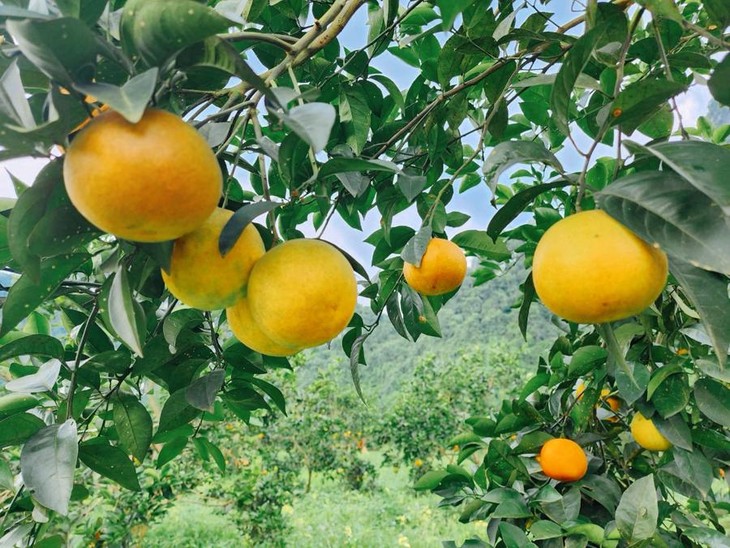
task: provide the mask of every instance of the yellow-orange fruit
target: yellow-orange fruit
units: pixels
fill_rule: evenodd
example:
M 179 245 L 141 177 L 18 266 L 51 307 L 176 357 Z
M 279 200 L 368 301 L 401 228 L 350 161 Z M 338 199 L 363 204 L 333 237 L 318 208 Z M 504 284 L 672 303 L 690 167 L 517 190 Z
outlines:
M 169 291 L 182 302 L 191 307 L 203 310 L 214 310 L 226 308 L 244 296 L 250 273 L 255 262 L 263 256 L 266 250 L 263 242 L 256 228 L 251 223 L 246 227 L 234 245 L 224 257 L 220 255 L 218 244 L 222 230 L 234 212 L 217 207 L 208 219 L 199 227 L 175 240 L 172 254 L 169 274 L 162 270 L 162 277 Z
M 545 232 L 536 249 L 533 262 L 533 279 L 536 291 L 545 306 L 558 316 L 577 323 L 603 323 L 626 318 L 641 312 L 653 303 L 666 284 L 668 269 L 667 257 L 661 250 L 648 244 L 603 211 L 593 210 L 571 215 L 556 223 Z
M 445 294 L 459 287 L 463 281 L 466 274 L 467 266 L 466 258 L 462 249 L 452 242 L 444 239 L 433 238 L 428 244 L 420 265 L 416 266 L 406 262 L 403 268 L 403 273 L 406 281 L 411 288 L 422 295 L 431 296 Z
M 538 459 L 544 474 L 549 477 L 561 481 L 576 481 L 584 477 L 587 471 L 587 458 L 585 452 L 578 444 L 571 440 L 564 438 L 555 438 L 548 441 L 542 446 Z
M 270 250 L 255 264 L 250 276 L 247 297 L 252 317 L 263 333 L 276 343 L 285 347 L 306 348 L 320 345 L 332 339 L 343 330 L 354 314 L 357 296 L 357 286 L 353 269 L 345 257 L 333 246 L 323 241 L 311 239 L 298 239 L 288 241 Z
M 645 418 L 642 414 L 637 412 L 634 416 L 630 425 L 631 434 L 638 445 L 647 450 L 652 451 L 665 451 L 673 446 L 658 430 L 651 419 Z
M 94 118 L 69 145 L 64 164 L 64 178 L 67 191 L 73 204 L 87 220 L 102 230 L 128 240 L 144 242 L 159 242 L 175 239 L 195 229 L 207 219 L 217 205 L 222 189 L 222 175 L 215 156 L 205 140 L 197 131 L 176 115 L 158 109 L 148 109 L 138 123 L 132 124 L 115 111 L 107 111 Z
M 233 334 L 237 339 L 248 347 L 255 351 L 266 355 L 283 357 L 292 355 L 297 353 L 299 349 L 277 344 L 264 334 L 253 319 L 250 312 L 247 299 L 243 298 L 230 307 L 226 309 L 226 313 L 229 326 Z

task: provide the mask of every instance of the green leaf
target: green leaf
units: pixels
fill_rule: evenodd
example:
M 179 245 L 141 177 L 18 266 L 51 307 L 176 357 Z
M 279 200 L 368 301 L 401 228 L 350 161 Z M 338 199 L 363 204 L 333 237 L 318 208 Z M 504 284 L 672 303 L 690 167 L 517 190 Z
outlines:
M 69 205 L 58 207 L 46 212 L 30 233 L 27 240 L 27 247 L 29 252 L 40 257 L 49 257 L 74 252 L 100 235 L 100 231 L 83 218 L 74 207 Z
M 410 204 L 423 190 L 427 184 L 427 180 L 426 176 L 420 175 L 414 175 L 406 173 L 400 173 L 397 178 L 396 182 L 396 186 L 401 192 Z
M 34 373 L 22 376 L 6 383 L 5 387 L 8 391 L 24 393 L 35 393 L 52 391 L 59 376 L 61 368 L 61 362 L 54 358 L 40 366 Z
M 278 117 L 303 140 L 310 145 L 315 153 L 319 152 L 326 147 L 336 116 L 336 112 L 333 106 L 327 103 L 316 102 L 296 106 L 286 112 L 273 109 L 272 113 Z
M 94 97 L 122 115 L 128 121 L 133 124 L 140 121 L 154 93 L 159 71 L 158 67 L 154 67 L 132 78 L 121 87 L 105 83 L 78 83 L 73 86 L 81 92 Z
M 223 385 L 225 378 L 225 370 L 217 369 L 197 379 L 187 387 L 185 394 L 186 401 L 195 408 L 204 411 L 211 411 L 217 395 Z
M 112 327 L 121 340 L 134 352 L 139 356 L 143 357 L 143 336 L 140 332 L 139 325 L 138 310 L 134 307 L 133 298 L 126 270 L 121 264 L 116 271 L 109 290 L 108 305 L 108 313 Z
M 628 487 L 621 498 L 615 514 L 616 524 L 623 538 L 632 543 L 652 538 L 657 529 L 658 511 L 658 504 L 653 475 L 649 474 L 635 481 Z
M 47 508 L 55 511 L 64 516 L 68 514 L 68 507 L 73 487 L 73 478 L 78 454 L 77 431 L 76 423 L 71 419 L 64 423 L 44 427 L 25 443 L 21 451 L 20 466 L 24 482 L 34 499 Z
M 538 449 L 542 447 L 548 440 L 553 439 L 554 436 L 542 431 L 536 431 L 525 434 L 520 440 L 519 444 L 511 451 L 515 454 L 530 453 L 536 453 Z
M 590 30 L 581 36 L 572 46 L 565 57 L 562 65 L 557 75 L 551 92 L 550 103 L 553 113 L 553 119 L 558 130 L 566 136 L 569 132 L 569 127 L 571 104 L 571 95 L 577 81 L 590 59 L 595 46 L 602 37 L 604 30 L 600 28 Z
M 700 546 L 705 546 L 717 548 L 725 548 L 728 546 L 727 535 L 708 527 L 694 526 L 685 528 L 682 531 L 682 535 L 693 541 Z
M 701 318 L 706 331 L 710 338 L 721 369 L 726 364 L 728 352 L 730 345 L 730 297 L 727 290 L 727 280 L 720 275 L 699 268 L 673 257 L 670 261 L 670 270 L 679 283 Z
M 33 396 L 25 394 L 8 394 L 6 395 L 0 396 L 0 420 L 12 415 L 26 411 L 35 407 L 40 402 Z
M 170 241 L 167 241 L 151 243 L 146 243 L 136 242 L 135 245 L 155 262 L 163 270 L 168 273 L 170 272 L 170 266 L 172 258 L 172 253 L 174 244 L 174 240 Z
M 417 480 L 413 488 L 418 491 L 432 490 L 439 486 L 442 480 L 450 474 L 444 470 L 433 470 L 427 472 Z
M 546 520 L 537 520 L 530 527 L 530 533 L 535 540 L 544 540 L 554 538 L 559 538 L 563 536 L 562 528 L 554 522 Z
M 690 452 L 674 447 L 672 451 L 673 460 L 660 468 L 658 475 L 660 480 L 671 489 L 689 497 L 706 500 L 711 490 L 713 478 L 712 466 L 708 460 L 703 456 L 701 451 Z
M 35 122 L 31 108 L 25 95 L 25 91 L 16 59 L 14 60 L 6 70 L 0 79 L 0 113 L 9 119 L 15 125 L 26 128 L 35 127 Z
M 495 241 L 505 228 L 539 195 L 549 190 L 566 186 L 570 184 L 568 181 L 558 181 L 550 183 L 539 184 L 520 191 L 513 195 L 497 212 L 491 219 L 487 228 L 487 234 Z
M 155 438 L 161 434 L 173 430 L 178 427 L 186 424 L 200 414 L 199 410 L 189 404 L 186 397 L 187 387 L 172 393 L 164 405 L 161 412 L 159 425 L 156 433 Z
M 69 86 L 75 81 L 87 81 L 91 78 L 99 49 L 97 38 L 87 25 L 77 18 L 64 17 L 50 20 L 29 19 L 21 20 L 8 20 L 6 24 L 8 30 L 15 39 L 19 48 L 25 57 L 47 76 L 61 84 Z
M 14 486 L 13 475 L 7 462 L 5 459 L 0 457 L 0 490 L 14 491 Z
M 710 19 L 717 23 L 720 28 L 725 29 L 730 23 L 730 6 L 723 0 L 704 0 L 703 5 Z
M 660 432 L 675 446 L 691 451 L 693 450 L 692 443 L 692 435 L 689 427 L 682 415 L 677 414 L 672 416 L 668 419 L 664 419 L 657 415 L 652 416 L 652 421 Z
M 134 466 L 126 453 L 117 447 L 110 445 L 107 439 L 99 437 L 83 443 L 79 447 L 79 459 L 92 470 L 105 477 L 132 491 L 140 491 L 140 484 Z
M 150 66 L 161 66 L 176 53 L 189 46 L 215 34 L 225 32 L 231 24 L 228 20 L 206 5 L 190 0 L 178 0 L 174 2 L 163 0 L 132 0 L 125 5 L 120 22 L 120 31 L 123 46 L 126 52 L 139 55 Z
M 562 172 L 562 167 L 557 158 L 540 143 L 533 141 L 507 141 L 498 144 L 494 147 L 485 161 L 482 168 L 487 184 L 494 194 L 500 175 L 510 167 L 516 164 L 537 162 L 549 165 Z
M 725 426 L 730 424 L 730 390 L 722 384 L 710 379 L 701 379 L 695 383 L 694 390 L 695 399 L 698 407 L 703 414 L 718 424 Z
M 275 386 L 261 379 L 255 377 L 251 379 L 251 383 L 260 388 L 265 393 L 266 393 L 280 411 L 285 415 L 287 414 L 286 409 L 286 402 L 283 393 Z
M 363 353 L 363 345 L 369 334 L 359 334 L 359 329 L 350 331 L 358 334 L 353 341 L 349 353 L 349 361 L 351 377 L 357 394 L 361 401 L 365 403 L 364 395 L 362 391 L 360 379 L 359 366 L 362 361 Z
M 449 31 L 457 16 L 466 8 L 473 4 L 475 0 L 435 0 L 435 4 L 439 9 L 442 21 L 442 31 Z
M 392 162 L 383 160 L 368 160 L 360 158 L 337 157 L 329 160 L 320 168 L 318 175 L 320 179 L 339 173 L 356 172 L 360 173 L 370 171 L 398 173 L 400 170 L 397 165 Z
M 645 147 L 629 141 L 625 143 L 630 151 L 650 154 L 656 157 L 700 191 L 705 194 L 721 207 L 726 215 L 730 215 L 730 189 L 724 182 L 726 175 L 730 170 L 730 151 L 723 147 L 715 144 L 701 141 L 683 141 L 663 143 L 649 147 Z
M 605 349 L 598 346 L 589 345 L 577 349 L 574 353 L 568 367 L 568 374 L 569 378 L 576 378 L 585 375 L 605 363 L 608 353 Z
M 30 355 L 45 356 L 64 360 L 64 347 L 58 339 L 45 335 L 29 335 L 7 343 L 0 348 L 0 362 L 19 356 Z
M 499 532 L 506 548 L 537 548 L 537 545 L 530 541 L 524 531 L 520 528 L 506 521 L 502 521 L 498 526 Z
M 38 416 L 25 413 L 13 414 L 6 418 L 0 419 L 0 448 L 22 444 L 46 425 Z
M 523 296 L 518 315 L 518 326 L 525 340 L 527 340 L 527 328 L 530 308 L 535 299 L 536 295 L 532 273 L 531 270 L 522 287 Z
M 650 387 L 654 389 L 649 397 L 647 389 L 647 399 L 651 401 L 658 412 L 664 418 L 668 418 L 684 410 L 689 402 L 690 396 L 690 391 L 687 376 L 684 372 L 680 371 L 669 375 L 659 381 L 652 387 L 650 381 Z M 658 372 L 662 372 L 666 367 L 658 370 Z
M 422 258 L 426 251 L 426 249 L 432 238 L 432 230 L 430 226 L 422 226 L 419 230 L 405 245 L 401 253 L 401 258 L 406 262 L 416 266 L 416 267 L 420 267 Z
M 463 249 L 479 256 L 501 262 L 509 259 L 511 254 L 503 240 L 499 239 L 494 240 L 488 235 L 486 231 L 476 230 L 467 230 L 455 235 L 451 241 Z
M 82 264 L 88 259 L 88 255 L 79 253 L 50 258 L 41 262 L 39 283 L 34 283 L 29 276 L 25 273 L 15 282 L 8 292 L 3 308 L 2 326 L 0 330 L 0 337 L 6 334 L 53 294 L 63 281 Z
M 224 472 L 226 468 L 226 461 L 221 451 L 218 446 L 214 444 L 205 438 L 195 438 L 200 439 L 202 443 L 205 447 L 208 453 L 213 459 L 220 471 Z
M 637 173 L 623 178 L 608 186 L 598 195 L 599 203 L 604 210 L 649 243 L 658 245 L 670 255 L 704 269 L 730 274 L 730 223 L 727 217 L 717 214 L 717 208 L 709 198 L 679 176 L 666 172 L 649 171 Z
M 628 371 L 618 366 L 615 371 L 615 377 L 618 390 L 620 395 L 628 404 L 632 404 L 640 398 L 646 390 L 650 377 L 650 373 L 647 367 L 643 364 L 639 362 L 627 362 Z
M 157 468 L 159 468 L 179 455 L 180 455 L 185 448 L 189 440 L 187 437 L 178 436 L 166 443 L 160 451 L 156 464 Z
M 360 88 L 350 87 L 342 90 L 339 99 L 339 117 L 340 121 L 344 126 L 345 134 L 347 143 L 358 156 L 361 153 L 368 139 L 371 122 L 371 111 L 366 99 L 364 93 Z
M 650 119 L 669 99 L 687 90 L 687 86 L 679 82 L 662 79 L 654 79 L 648 78 L 632 83 L 619 93 L 612 103 L 611 108 L 606 110 L 612 118 L 611 125 L 619 125 L 624 133 L 630 134 L 643 123 Z
M 246 227 L 256 218 L 262 214 L 270 212 L 281 204 L 268 201 L 261 201 L 241 206 L 226 223 L 221 232 L 219 239 L 218 245 L 221 256 L 225 256 L 233 247 Z
M 119 439 L 119 445 L 139 461 L 143 461 L 149 448 L 152 438 L 153 423 L 148 411 L 137 398 L 129 394 L 119 393 L 113 404 L 113 418 Z
M 678 8 L 673 0 L 637 0 L 637 3 L 649 10 L 656 17 L 670 19 L 679 23 L 683 23 L 683 18 Z

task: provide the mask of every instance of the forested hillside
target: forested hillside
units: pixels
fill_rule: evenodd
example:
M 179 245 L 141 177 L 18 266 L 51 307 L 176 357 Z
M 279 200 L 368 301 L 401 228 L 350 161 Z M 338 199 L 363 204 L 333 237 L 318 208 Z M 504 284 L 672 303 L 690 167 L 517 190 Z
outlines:
M 447 360 L 465 351 L 482 351 L 486 362 L 493 353 L 507 353 L 517 354 L 522 365 L 529 369 L 536 365 L 537 356 L 546 349 L 549 340 L 555 337 L 558 328 L 550 322 L 550 315 L 540 304 L 533 304 L 530 313 L 526 342 L 518 328 L 519 287 L 527 274 L 516 266 L 488 284 L 474 286 L 474 278 L 469 276 L 459 291 L 439 312 L 439 321 L 442 334 L 440 338 L 422 336 L 415 344 L 408 343 L 397 334 L 389 322 L 382 322 L 365 344 L 367 364 L 359 369 L 364 393 L 368 401 L 387 401 L 412 374 L 416 364 L 425 356 L 432 355 L 437 360 Z M 305 383 L 311 381 L 318 370 L 334 362 L 342 372 L 342 382 L 352 385 L 348 361 L 341 348 L 341 342 L 339 338 L 327 346 L 306 352 L 303 366 L 298 372 L 300 380 Z M 358 311 L 368 322 L 374 316 L 367 308 L 360 307 Z

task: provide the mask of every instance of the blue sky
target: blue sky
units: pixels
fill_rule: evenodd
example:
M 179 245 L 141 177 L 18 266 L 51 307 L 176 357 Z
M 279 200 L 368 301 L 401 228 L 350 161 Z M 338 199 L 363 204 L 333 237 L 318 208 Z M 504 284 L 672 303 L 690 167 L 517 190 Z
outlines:
M 378 228 L 380 219 L 377 212 L 371 212 L 363 223 L 363 233 L 353 230 L 336 216 L 329 225 L 323 237 L 350 251 L 367 268 L 372 248 L 361 241 L 369 234 Z M 468 228 L 484 229 L 495 211 L 489 202 L 491 195 L 485 184 L 456 196 L 449 206 L 449 210 L 459 210 L 471 215 L 471 219 L 465 226 L 455 229 L 449 229 L 449 237 Z M 45 163 L 45 160 L 20 159 L 0 163 L 0 197 L 14 195 L 8 170 L 27 183 L 31 183 L 35 175 Z M 710 97 L 706 86 L 700 85 L 678 98 L 678 104 L 686 123 L 691 126 L 699 115 L 705 114 Z M 407 89 L 417 74 L 416 70 L 386 53 L 376 58 L 374 65 L 394 80 L 401 89 Z M 347 49 L 357 49 L 367 43 L 367 9 L 362 7 L 339 39 Z M 579 2 L 554 1 L 547 7 L 555 13 L 554 20 L 559 24 L 569 21 L 578 15 L 580 11 L 572 11 L 571 6 Z M 576 171 L 580 169 L 583 160 L 569 146 L 557 154 L 567 171 Z M 421 224 L 414 207 L 396 217 L 395 223 L 416 228 Z M 590 143 L 581 131 L 576 131 L 576 137 L 581 148 L 586 149 Z M 594 157 L 612 153 L 606 149 L 599 150 Z M 238 172 L 238 176 L 246 183 L 245 172 Z M 314 235 L 314 230 L 303 227 L 308 235 Z M 440 33 L 439 38 L 445 40 L 446 34 Z M 579 33 L 577 28 L 573 33 Z

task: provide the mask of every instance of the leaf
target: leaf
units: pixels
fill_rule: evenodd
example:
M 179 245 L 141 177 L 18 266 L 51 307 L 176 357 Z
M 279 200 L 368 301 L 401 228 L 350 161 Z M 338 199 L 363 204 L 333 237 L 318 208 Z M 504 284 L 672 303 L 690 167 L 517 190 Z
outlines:
M 27 239 L 27 247 L 29 252 L 40 257 L 49 257 L 74 252 L 100 235 L 100 231 L 83 218 L 72 205 L 57 207 L 46 212 L 30 233 Z
M 518 527 L 506 521 L 502 521 L 498 526 L 500 534 L 506 548 L 536 548 L 537 545 L 530 541 L 524 531 Z
M 178 0 L 174 2 L 163 0 L 132 0 L 124 6 L 120 23 L 120 34 L 122 38 L 122 44 L 126 52 L 138 54 L 149 66 L 161 66 L 176 53 L 189 46 L 217 33 L 225 32 L 231 24 L 228 20 L 207 6 L 191 0 Z
M 157 468 L 159 468 L 179 455 L 185 448 L 188 442 L 188 438 L 186 437 L 178 436 L 166 443 L 160 451 L 156 464 Z
M 359 369 L 363 347 L 363 345 L 369 334 L 369 332 L 356 337 L 352 344 L 349 354 L 349 359 L 351 376 L 357 395 L 363 403 L 366 403 L 361 387 Z
M 133 304 L 133 296 L 129 284 L 126 269 L 120 264 L 115 273 L 109 290 L 108 311 L 111 326 L 122 341 L 134 352 L 139 356 L 143 357 L 143 340 L 138 328 L 137 311 Z
M 225 370 L 217 369 L 197 379 L 187 387 L 185 394 L 186 401 L 195 408 L 205 411 L 211 411 L 217 395 L 223 385 L 225 378 Z
M 637 173 L 623 178 L 605 188 L 598 196 L 601 207 L 620 222 L 651 244 L 657 244 L 670 255 L 704 269 L 730 274 L 730 218 L 718 214 L 716 205 L 704 194 L 698 191 L 682 178 L 671 173 L 654 171 Z
M 81 92 L 94 97 L 122 115 L 130 123 L 135 124 L 140 121 L 154 93 L 159 71 L 158 67 L 154 67 L 133 77 L 121 87 L 105 83 L 96 83 L 74 84 L 75 89 Z
M 261 201 L 245 205 L 238 209 L 230 218 L 222 229 L 218 244 L 219 251 L 223 257 L 231 250 L 244 230 L 254 219 L 263 214 L 272 211 L 281 204 L 268 201 Z
M 680 415 L 674 415 L 668 419 L 664 419 L 658 415 L 654 415 L 651 420 L 657 428 L 673 445 L 689 451 L 693 451 L 692 443 L 693 441 L 691 431 L 684 418 Z
M 96 438 L 79 445 L 79 459 L 92 470 L 103 476 L 112 480 L 129 490 L 140 491 L 140 485 L 135 468 L 126 453 L 117 447 L 113 446 L 104 438 Z
M 615 371 L 615 377 L 620 396 L 630 405 L 639 399 L 644 393 L 650 379 L 650 373 L 647 367 L 643 364 L 639 362 L 627 362 L 628 371 L 618 366 Z
M 205 438 L 196 438 L 196 440 L 199 439 L 205 447 L 208 453 L 213 459 L 220 471 L 224 472 L 226 468 L 226 461 L 220 449 L 214 444 Z
M 650 397 L 647 390 L 647 399 L 650 400 L 662 418 L 668 418 L 677 414 L 684 410 L 689 402 L 690 396 L 690 390 L 686 373 L 680 371 L 676 374 L 673 374 L 658 382 Z
M 624 133 L 630 134 L 644 122 L 650 118 L 671 98 L 687 90 L 687 86 L 681 83 L 657 78 L 646 78 L 633 83 L 628 86 L 616 96 L 610 108 L 605 110 L 612 116 L 611 125 L 619 125 Z
M 4 344 L 0 349 L 0 362 L 19 356 L 30 355 L 45 356 L 60 359 L 64 359 L 64 347 L 58 339 L 45 335 L 29 335 Z
M 426 176 L 420 175 L 413 175 L 405 173 L 399 173 L 396 182 L 396 186 L 410 203 L 421 193 L 427 184 L 427 180 Z
M 672 451 L 673 460 L 660 468 L 658 475 L 660 480 L 671 489 L 689 497 L 706 500 L 711 491 L 712 481 L 712 465 L 703 455 L 701 451 L 690 452 L 674 447 Z
M 36 373 L 13 380 L 6 383 L 5 387 L 8 391 L 28 394 L 34 393 L 51 391 L 54 387 L 60 373 L 61 363 L 58 359 L 53 359 L 40 366 Z
M 527 340 L 527 328 L 530 308 L 532 303 L 535 299 L 536 295 L 532 273 L 531 270 L 522 287 L 523 296 L 518 315 L 518 325 L 524 339 Z
M 169 274 L 172 257 L 172 253 L 174 244 L 174 240 L 161 242 L 147 243 L 135 242 L 135 245 L 146 254 L 162 269 Z
M 442 20 L 442 30 L 446 32 L 450 30 L 457 16 L 466 8 L 473 4 L 475 0 L 436 0 L 435 4 L 439 9 Z
M 589 345 L 578 348 L 574 353 L 568 366 L 568 374 L 569 378 L 575 378 L 583 376 L 602 365 L 607 359 L 608 353 L 605 349 L 598 346 Z
M 637 0 L 637 3 L 652 12 L 654 17 L 670 19 L 678 23 L 683 24 L 683 19 L 681 13 L 673 0 Z
M 572 183 L 566 181 L 559 181 L 550 183 L 540 184 L 520 191 L 513 195 L 495 214 L 490 221 L 487 229 L 487 233 L 494 241 L 498 237 L 507 226 L 538 196 L 549 190 L 566 186 Z
M 511 253 L 507 248 L 504 241 L 500 239 L 493 240 L 486 231 L 476 230 L 467 230 L 455 235 L 451 241 L 463 249 L 479 256 L 501 262 L 507 260 L 511 257 Z
M 487 184 L 494 194 L 500 175 L 511 166 L 520 163 L 529 163 L 538 162 L 550 165 L 562 173 L 562 167 L 557 158 L 540 143 L 532 141 L 507 141 L 498 144 L 493 148 L 482 167 Z
M 172 393 L 162 408 L 158 429 L 154 439 L 161 434 L 175 429 L 178 427 L 186 424 L 200 414 L 199 410 L 189 404 L 186 397 L 187 387 Z
M 553 74 L 543 74 L 527 78 L 511 84 L 511 87 L 518 89 L 536 86 L 540 86 L 544 85 L 553 86 L 557 77 L 557 73 Z M 601 90 L 601 83 L 583 73 L 580 73 L 573 87 L 589 89 Z
M 49 20 L 30 19 L 18 20 L 8 20 L 6 23 L 8 31 L 14 38 L 23 55 L 42 72 L 52 79 L 63 85 L 70 86 L 74 82 L 87 80 L 91 77 L 99 48 L 97 40 L 90 28 L 79 19 L 68 17 Z
M 139 461 L 143 461 L 147 453 L 152 439 L 153 423 L 148 411 L 137 398 L 129 394 L 119 393 L 113 404 L 113 418 L 119 439 L 119 445 Z
M 695 383 L 694 390 L 695 399 L 698 407 L 703 414 L 718 424 L 725 426 L 730 424 L 730 390 L 720 383 L 710 379 L 701 379 Z
M 720 367 L 725 366 L 730 345 L 730 297 L 727 290 L 727 280 L 717 274 L 699 268 L 673 257 L 670 261 L 670 270 L 699 314 L 706 331 L 710 338 Z
M 401 258 L 407 263 L 409 263 L 417 267 L 420 267 L 422 258 L 426 251 L 426 249 L 432 238 L 432 230 L 430 226 L 422 226 L 419 230 L 405 245 L 401 253 Z
M 658 511 L 658 504 L 653 475 L 649 474 L 633 482 L 626 490 L 622 496 L 615 514 L 616 524 L 623 538 L 632 543 L 652 538 L 657 529 Z
M 50 258 L 45 260 L 41 263 L 40 270 L 39 283 L 34 283 L 26 272 L 11 286 L 2 309 L 2 325 L 0 329 L 0 337 L 5 335 L 54 293 L 63 281 L 90 257 L 86 254 L 77 253 Z
M 730 6 L 723 0 L 704 0 L 703 5 L 709 17 L 719 25 L 723 29 L 730 25 Z
M 327 103 L 316 102 L 295 106 L 287 112 L 275 110 L 271 112 L 278 117 L 303 140 L 310 145 L 315 153 L 319 152 L 326 147 L 333 126 L 336 118 L 336 112 L 333 106 Z
M 28 413 L 17 413 L 6 418 L 0 419 L 0 449 L 9 446 L 19 445 L 23 443 L 45 426 L 44 422 L 36 416 Z
M 341 90 L 339 98 L 339 105 L 338 109 L 339 119 L 344 128 L 346 142 L 358 156 L 362 151 L 368 139 L 371 122 L 371 111 L 362 89 L 357 87 L 350 87 Z
M 24 482 L 34 499 L 47 508 L 55 511 L 64 516 L 68 514 L 68 507 L 73 487 L 73 478 L 78 454 L 77 433 L 76 423 L 72 420 L 67 420 L 64 424 L 47 426 L 42 429 L 26 442 L 21 451 L 20 466 Z
M 566 136 L 569 132 L 571 95 L 578 79 L 591 58 L 595 46 L 600 40 L 604 32 L 603 28 L 596 28 L 588 31 L 579 38 L 572 46 L 565 57 L 562 65 L 557 75 L 551 92 L 550 103 L 553 114 L 553 120 L 558 130 Z
M 34 408 L 38 404 L 38 400 L 33 396 L 21 394 L 8 394 L 6 395 L 0 396 L 0 420 L 12 415 Z
M 427 472 L 418 479 L 413 488 L 417 491 L 432 490 L 439 486 L 442 480 L 449 475 L 448 472 L 441 470 L 433 470 Z
M 30 106 L 26 97 L 17 61 L 15 59 L 8 67 L 0 78 L 0 112 L 16 125 L 28 128 L 35 126 L 35 121 Z
M 318 175 L 320 179 L 339 173 L 352 172 L 358 172 L 360 173 L 368 171 L 387 172 L 396 173 L 400 171 L 399 167 L 392 162 L 383 160 L 369 160 L 358 158 L 338 157 L 328 160 L 320 169 Z

